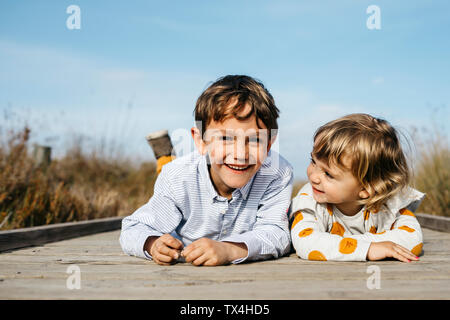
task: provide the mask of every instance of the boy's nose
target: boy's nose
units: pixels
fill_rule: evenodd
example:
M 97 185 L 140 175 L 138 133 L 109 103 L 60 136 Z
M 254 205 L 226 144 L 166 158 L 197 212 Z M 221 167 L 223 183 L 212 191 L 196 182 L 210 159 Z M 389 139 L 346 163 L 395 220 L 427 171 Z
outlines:
M 235 141 L 234 148 L 234 158 L 237 160 L 242 161 L 246 161 L 248 153 L 248 147 L 246 144 L 246 143 L 245 139 L 238 139 Z

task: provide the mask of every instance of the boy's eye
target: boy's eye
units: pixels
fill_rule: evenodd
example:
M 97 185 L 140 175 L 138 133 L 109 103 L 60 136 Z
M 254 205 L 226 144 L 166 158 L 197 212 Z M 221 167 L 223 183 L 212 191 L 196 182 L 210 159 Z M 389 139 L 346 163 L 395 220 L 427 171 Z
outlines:
M 324 172 L 327 177 L 333 179 L 333 176 L 328 172 L 326 171 Z
M 261 140 L 257 137 L 249 137 L 249 143 L 259 143 L 260 141 Z
M 315 165 L 316 164 L 313 158 L 311 157 L 310 159 L 311 163 Z
M 233 137 L 229 136 L 220 136 L 220 140 L 225 142 L 229 142 L 233 141 Z

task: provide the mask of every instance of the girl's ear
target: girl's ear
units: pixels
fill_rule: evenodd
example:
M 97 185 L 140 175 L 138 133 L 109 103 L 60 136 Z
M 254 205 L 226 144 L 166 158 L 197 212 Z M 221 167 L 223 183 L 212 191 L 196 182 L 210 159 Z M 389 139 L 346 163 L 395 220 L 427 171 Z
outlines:
M 369 198 L 370 195 L 368 191 L 364 188 L 358 193 L 360 194 L 358 194 L 361 199 L 365 199 Z
M 205 155 L 207 151 L 205 142 L 203 141 L 202 136 L 199 129 L 195 127 L 192 127 L 191 130 L 191 134 L 197 149 L 201 155 Z

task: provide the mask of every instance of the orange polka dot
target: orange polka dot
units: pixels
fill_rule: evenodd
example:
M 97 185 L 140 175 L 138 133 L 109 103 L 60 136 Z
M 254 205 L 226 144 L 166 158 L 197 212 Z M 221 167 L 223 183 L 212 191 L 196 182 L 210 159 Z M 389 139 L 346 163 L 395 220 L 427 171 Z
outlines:
M 399 227 L 398 228 L 398 229 L 405 230 L 405 231 L 410 232 L 410 233 L 415 231 L 414 229 L 410 228 L 407 226 L 401 226 Z
M 417 245 L 410 251 L 415 255 L 418 256 L 421 254 L 423 246 L 423 243 L 421 243 Z
M 303 219 L 303 215 L 302 215 L 301 211 L 297 211 L 299 212 L 295 213 L 295 218 L 292 224 L 291 229 L 293 229 L 296 224 Z
M 377 228 L 374 226 L 372 226 L 369 231 L 370 233 L 375 234 L 376 234 Z
M 381 234 L 384 234 L 386 231 L 385 230 L 383 231 L 375 234 L 379 234 L 377 235 Z
M 299 232 L 298 236 L 299 234 L 299 237 L 305 237 L 310 235 L 313 231 L 313 229 L 311 228 L 307 228 L 305 229 L 300 232 Z
M 352 238 L 345 238 L 341 240 L 339 244 L 339 252 L 343 253 L 344 254 L 350 254 L 354 252 L 357 246 L 357 240 Z
M 402 209 L 399 211 L 401 215 L 406 215 L 410 216 L 415 217 L 415 216 L 411 211 L 406 209 L 405 207 L 404 209 Z
M 394 229 L 395 221 L 391 226 L 390 230 L 393 230 Z
M 308 258 L 310 260 L 323 261 L 327 261 L 327 260 L 323 254 L 319 251 L 315 250 L 309 253 Z
M 327 210 L 330 216 L 334 215 L 333 214 L 333 208 L 331 204 L 327 204 Z
M 370 216 L 370 211 L 369 210 L 365 210 L 364 215 L 364 220 L 368 220 Z
M 338 222 L 334 222 L 332 228 L 330 232 L 332 234 L 336 234 L 342 236 L 344 235 L 345 230 L 343 226 Z
M 304 195 L 308 196 L 308 194 L 306 193 L 300 193 L 300 195 Z

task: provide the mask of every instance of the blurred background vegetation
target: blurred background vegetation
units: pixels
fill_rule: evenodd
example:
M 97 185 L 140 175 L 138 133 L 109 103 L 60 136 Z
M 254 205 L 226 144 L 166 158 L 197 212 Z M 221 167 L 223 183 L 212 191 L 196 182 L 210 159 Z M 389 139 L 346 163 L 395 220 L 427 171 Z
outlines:
M 1 230 L 99 218 L 128 215 L 147 202 L 152 195 L 156 176 L 155 162 L 134 163 L 123 156 L 112 156 L 95 149 L 87 153 L 83 152 L 82 140 L 75 140 L 63 157 L 53 160 L 48 167 L 38 167 L 32 155 L 32 148 L 29 144 L 31 131 L 26 125 L 21 131 L 8 130 L 7 132 L 0 130 L 2 137 L 0 145 L 0 218 Z M 413 186 L 421 191 L 426 193 L 426 197 L 417 212 L 422 212 L 435 215 L 450 216 L 450 151 L 447 137 L 439 132 L 421 132 L 417 130 L 412 134 L 417 151 L 414 167 L 414 177 Z M 295 181 L 293 195 L 294 197 L 306 181 Z
M 1 230 L 28 227 L 56 223 L 108 217 L 129 215 L 151 197 L 156 176 L 156 168 L 154 162 L 144 162 L 138 165 L 123 157 L 115 157 L 105 156 L 105 153 L 94 150 L 88 154 L 83 152 L 83 146 L 80 140 L 75 141 L 62 158 L 53 160 L 48 167 L 40 167 L 36 165 L 29 142 L 31 131 L 26 127 L 18 132 L 10 131 L 6 133 L 7 137 L 0 146 L 0 216 Z

